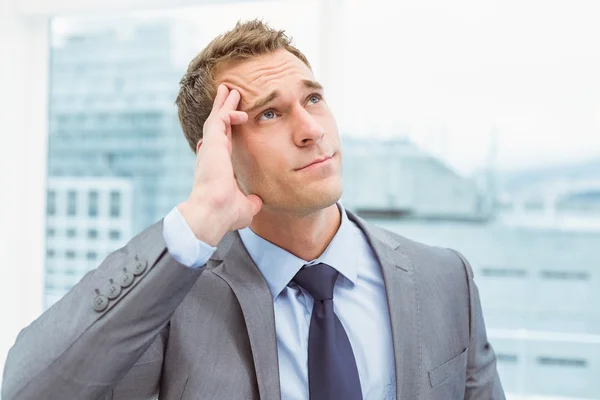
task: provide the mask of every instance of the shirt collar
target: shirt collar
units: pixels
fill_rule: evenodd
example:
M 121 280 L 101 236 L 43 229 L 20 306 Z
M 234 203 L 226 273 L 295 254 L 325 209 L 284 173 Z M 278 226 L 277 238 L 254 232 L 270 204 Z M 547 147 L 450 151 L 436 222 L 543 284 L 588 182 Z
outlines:
M 249 254 L 263 275 L 274 298 L 276 298 L 304 265 L 322 262 L 327 264 L 334 268 L 354 285 L 358 275 L 358 267 L 356 259 L 349 250 L 358 246 L 357 240 L 359 236 L 355 234 L 355 228 L 349 219 L 342 204 L 338 201 L 337 205 L 341 215 L 341 222 L 338 230 L 328 246 L 321 256 L 314 260 L 307 261 L 296 256 L 259 236 L 248 227 L 238 231 L 242 241 Z

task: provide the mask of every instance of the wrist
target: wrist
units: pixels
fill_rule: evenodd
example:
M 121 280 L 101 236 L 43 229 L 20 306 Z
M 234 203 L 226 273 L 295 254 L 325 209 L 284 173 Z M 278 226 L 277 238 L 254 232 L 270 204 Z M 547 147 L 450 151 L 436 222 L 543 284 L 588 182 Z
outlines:
M 215 248 L 228 231 L 228 224 L 219 214 L 205 204 L 192 204 L 185 200 L 177 206 L 177 208 L 196 237 L 199 240 Z

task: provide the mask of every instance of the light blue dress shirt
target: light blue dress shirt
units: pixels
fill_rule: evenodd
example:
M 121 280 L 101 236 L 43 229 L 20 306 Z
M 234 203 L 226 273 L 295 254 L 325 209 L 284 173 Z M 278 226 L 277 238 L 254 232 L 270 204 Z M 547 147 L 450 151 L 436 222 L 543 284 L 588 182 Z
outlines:
M 342 204 L 337 202 L 341 215 L 341 224 L 336 234 L 323 254 L 315 260 L 303 260 L 257 235 L 248 227 L 238 231 L 245 247 L 263 275 L 273 296 L 281 390 L 283 400 L 305 400 L 309 399 L 307 362 L 308 352 L 308 335 L 314 299 L 304 290 L 290 281 L 305 264 L 326 263 L 340 272 L 334 290 L 334 310 L 347 332 L 357 364 L 364 400 L 395 400 L 395 388 L 394 355 L 389 314 L 381 268 L 364 234 L 347 216 Z M 164 219 L 163 234 L 169 252 L 178 262 L 191 267 L 202 267 L 216 249 L 197 239 L 178 210 L 174 208 Z

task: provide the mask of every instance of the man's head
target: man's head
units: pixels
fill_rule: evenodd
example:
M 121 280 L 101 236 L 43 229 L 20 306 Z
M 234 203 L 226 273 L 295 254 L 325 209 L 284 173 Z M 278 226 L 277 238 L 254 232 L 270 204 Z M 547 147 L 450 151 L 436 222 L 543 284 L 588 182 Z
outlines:
M 180 122 L 189 145 L 195 152 L 203 134 L 203 126 L 210 113 L 218 85 L 223 84 L 241 94 L 241 100 L 238 109 L 247 112 L 249 121 L 233 128 L 232 139 L 232 162 L 237 181 L 242 191 L 260 196 L 266 209 L 303 213 L 319 210 L 336 202 L 341 197 L 341 148 L 335 120 L 325 101 L 322 87 L 315 79 L 308 60 L 291 42 L 284 32 L 271 29 L 259 20 L 245 23 L 238 23 L 234 29 L 216 38 L 191 62 L 183 79 L 177 101 Z M 333 156 L 331 160 L 302 169 L 316 159 Z

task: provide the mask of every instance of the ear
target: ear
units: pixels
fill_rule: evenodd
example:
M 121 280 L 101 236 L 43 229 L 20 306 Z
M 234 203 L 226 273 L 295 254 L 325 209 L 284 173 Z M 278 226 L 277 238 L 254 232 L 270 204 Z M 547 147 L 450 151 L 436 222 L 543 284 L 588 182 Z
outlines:
M 198 142 L 196 146 L 196 152 L 197 154 L 202 144 L 203 140 L 202 137 Z

